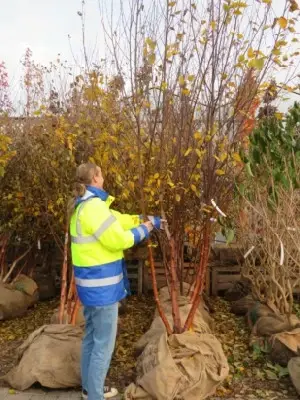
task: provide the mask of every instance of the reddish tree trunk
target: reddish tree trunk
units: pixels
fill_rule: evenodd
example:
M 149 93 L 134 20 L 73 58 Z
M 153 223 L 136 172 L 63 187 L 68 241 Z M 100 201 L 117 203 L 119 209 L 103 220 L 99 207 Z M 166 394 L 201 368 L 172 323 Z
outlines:
M 184 331 L 185 331 L 190 329 L 197 309 L 199 305 L 201 300 L 200 295 L 203 291 L 208 260 L 210 247 L 210 231 L 209 227 L 207 223 L 204 229 L 203 236 L 203 242 L 201 248 L 201 253 L 200 264 L 199 268 L 197 272 L 196 280 L 194 290 L 191 297 L 192 307 L 186 320 L 184 327 Z
M 168 335 L 172 334 L 172 330 L 167 319 L 165 314 L 161 306 L 158 294 L 157 284 L 155 271 L 154 260 L 153 256 L 152 243 L 150 239 L 148 241 L 148 251 L 150 267 L 152 279 L 153 290 L 154 296 L 159 314 L 166 328 Z
M 62 268 L 61 283 L 61 291 L 60 302 L 59 319 L 59 323 L 62 324 L 63 320 L 64 313 L 66 300 L 67 282 L 67 276 L 68 256 L 68 240 L 69 238 L 68 227 L 67 225 L 65 233 L 64 252 L 64 256 Z
M 74 327 L 76 323 L 76 320 L 80 306 L 80 301 L 77 295 L 76 294 L 76 299 L 72 313 L 71 318 L 71 323 Z
M 172 312 L 174 324 L 174 333 L 181 333 L 182 330 L 181 325 L 180 313 L 178 303 L 178 284 L 176 268 L 175 261 L 176 257 L 175 248 L 175 243 L 174 238 L 171 238 L 170 240 L 171 260 L 170 258 L 171 286 L 171 292 Z
M 67 313 L 68 317 L 71 317 L 72 309 L 72 301 L 74 300 L 76 291 L 75 286 L 75 284 L 74 271 L 72 267 L 72 272 L 70 284 L 67 299 Z

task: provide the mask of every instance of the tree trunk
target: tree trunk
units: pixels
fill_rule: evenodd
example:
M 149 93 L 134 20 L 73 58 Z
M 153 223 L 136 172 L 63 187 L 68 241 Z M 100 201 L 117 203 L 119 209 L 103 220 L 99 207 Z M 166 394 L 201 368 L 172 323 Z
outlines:
M 71 318 L 72 310 L 72 301 L 74 300 L 75 296 L 75 290 L 76 292 L 75 285 L 74 270 L 72 267 L 72 273 L 69 288 L 67 299 L 67 316 Z
M 170 261 L 171 279 L 171 292 L 172 312 L 174 324 L 174 333 L 181 333 L 182 329 L 181 326 L 180 313 L 178 303 L 178 287 L 177 282 L 178 284 L 176 269 L 175 261 L 176 257 L 175 248 L 175 241 L 173 237 L 170 240 L 170 249 L 171 257 Z
M 167 319 L 165 314 L 161 306 L 158 294 L 157 284 L 155 271 L 154 260 L 153 256 L 152 243 L 150 239 L 148 241 L 148 251 L 150 267 L 152 279 L 153 290 L 154 296 L 159 314 L 166 328 L 168 335 L 172 335 L 172 330 Z
M 74 327 L 76 323 L 76 320 L 80 306 L 80 301 L 77 295 L 76 294 L 76 299 L 72 313 L 71 318 L 71 323 Z
M 194 291 L 191 298 L 192 306 L 184 326 L 184 332 L 190 329 L 193 322 L 194 316 L 199 305 L 201 300 L 200 295 L 203 291 L 208 260 L 210 247 L 210 230 L 207 222 L 203 233 L 203 240 L 201 252 L 200 265 L 197 274 L 196 278 Z
M 60 302 L 59 319 L 59 323 L 62 324 L 63 320 L 64 313 L 66 300 L 67 282 L 67 276 L 68 256 L 68 240 L 69 238 L 68 227 L 67 225 L 65 233 L 64 252 L 64 256 L 62 268 L 61 283 L 61 291 Z

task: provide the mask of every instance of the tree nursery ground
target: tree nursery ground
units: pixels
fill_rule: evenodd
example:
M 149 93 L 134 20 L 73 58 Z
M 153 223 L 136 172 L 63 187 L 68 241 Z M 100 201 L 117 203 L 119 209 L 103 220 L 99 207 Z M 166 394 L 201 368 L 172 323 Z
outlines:
M 294 399 L 298 398 L 289 378 L 285 376 L 284 369 L 271 365 L 263 354 L 254 353 L 249 347 L 249 331 L 244 319 L 237 317 L 230 313 L 228 303 L 220 298 L 212 299 L 212 305 L 214 309 L 215 331 L 222 344 L 230 364 L 230 374 L 223 386 L 218 389 L 217 396 L 223 398 L 243 397 L 241 398 Z M 120 329 L 115 353 L 109 377 L 109 382 L 122 390 L 135 379 L 135 360 L 133 348 L 133 344 L 149 327 L 154 310 L 154 302 L 152 298 L 131 296 L 128 300 L 125 313 L 120 316 Z M 40 326 L 49 322 L 54 310 L 58 304 L 56 300 L 48 302 L 41 302 L 23 317 L 0 323 L 0 375 L 6 373 L 15 363 L 15 350 L 30 333 Z

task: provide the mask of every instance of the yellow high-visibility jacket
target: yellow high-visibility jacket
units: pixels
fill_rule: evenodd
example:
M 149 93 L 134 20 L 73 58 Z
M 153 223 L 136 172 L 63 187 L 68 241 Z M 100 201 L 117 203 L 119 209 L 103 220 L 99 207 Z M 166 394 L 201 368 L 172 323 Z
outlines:
M 74 268 L 75 281 L 79 298 L 84 306 L 100 306 L 112 304 L 121 300 L 128 294 L 129 287 L 124 260 L 123 251 L 137 244 L 149 236 L 147 228 L 141 224 L 141 216 L 122 214 L 109 208 L 114 199 L 102 190 L 88 185 L 85 195 L 78 200 L 75 210 L 71 218 L 70 225 L 71 245 L 72 261 Z M 160 219 L 153 216 L 153 223 L 159 228 Z

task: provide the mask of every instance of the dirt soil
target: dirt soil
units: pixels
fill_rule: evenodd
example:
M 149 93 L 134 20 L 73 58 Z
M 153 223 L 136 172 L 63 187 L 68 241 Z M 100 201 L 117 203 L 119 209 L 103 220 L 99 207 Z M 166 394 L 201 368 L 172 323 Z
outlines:
M 214 299 L 211 304 L 215 310 L 213 315 L 215 320 L 215 332 L 222 344 L 230 364 L 230 375 L 216 394 L 217 398 L 270 399 L 276 400 L 287 399 L 292 400 L 298 398 L 285 369 L 273 365 L 269 363 L 264 353 L 257 349 L 253 352 L 248 346 L 249 338 L 249 332 L 244 318 L 239 318 L 230 313 L 228 303 L 221 299 Z M 133 349 L 133 344 L 150 326 L 154 311 L 154 301 L 152 297 L 140 298 L 133 296 L 127 299 L 126 312 L 120 316 L 120 328 L 115 353 L 107 382 L 116 386 L 121 392 L 131 382 L 135 379 L 135 361 Z M 0 376 L 8 371 L 16 363 L 15 350 L 29 334 L 41 325 L 49 323 L 53 311 L 58 305 L 57 300 L 38 304 L 23 317 L 8 321 L 0 322 Z

